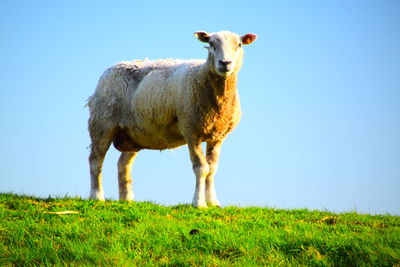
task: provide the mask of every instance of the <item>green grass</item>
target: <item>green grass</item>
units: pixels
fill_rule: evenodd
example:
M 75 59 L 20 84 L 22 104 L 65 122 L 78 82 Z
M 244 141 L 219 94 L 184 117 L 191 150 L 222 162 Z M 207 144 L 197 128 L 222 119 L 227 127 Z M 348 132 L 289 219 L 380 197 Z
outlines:
M 46 265 L 178 265 L 237 266 L 276 265 L 339 266 L 392 266 L 400 263 L 400 216 L 376 216 L 353 213 L 336 214 L 328 212 L 301 210 L 282 210 L 267 208 L 239 208 L 235 207 L 200 209 L 195 209 L 188 205 L 181 205 L 169 207 L 156 205 L 151 203 L 131 203 L 115 201 L 97 202 L 77 198 L 45 199 L 9 194 L 0 194 L 0 266 L 15 265 L 19 266 Z M 51 213 L 58 211 L 74 211 L 79 213 L 62 215 Z

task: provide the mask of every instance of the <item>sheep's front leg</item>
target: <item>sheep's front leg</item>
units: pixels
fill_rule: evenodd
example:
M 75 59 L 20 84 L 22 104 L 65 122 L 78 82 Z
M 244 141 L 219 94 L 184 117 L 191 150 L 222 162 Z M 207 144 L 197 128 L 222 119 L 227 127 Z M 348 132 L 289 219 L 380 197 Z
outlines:
M 195 207 L 207 207 L 205 196 L 205 191 L 206 185 L 205 187 L 206 178 L 209 172 L 209 167 L 206 159 L 202 151 L 200 141 L 195 143 L 189 143 L 188 145 L 191 159 L 193 168 L 196 178 L 196 186 L 192 205 Z
M 206 178 L 206 201 L 209 206 L 220 206 L 220 204 L 217 198 L 214 182 L 214 176 L 217 170 L 220 151 L 221 149 L 222 141 L 218 141 L 218 142 L 211 143 L 207 143 L 207 161 L 209 165 L 210 170 L 209 173 Z
M 131 173 L 132 165 L 137 154 L 137 152 L 122 152 L 119 159 L 118 164 L 118 170 L 119 192 L 119 199 L 122 200 L 133 201 L 134 199 L 134 194 L 132 186 L 132 177 Z

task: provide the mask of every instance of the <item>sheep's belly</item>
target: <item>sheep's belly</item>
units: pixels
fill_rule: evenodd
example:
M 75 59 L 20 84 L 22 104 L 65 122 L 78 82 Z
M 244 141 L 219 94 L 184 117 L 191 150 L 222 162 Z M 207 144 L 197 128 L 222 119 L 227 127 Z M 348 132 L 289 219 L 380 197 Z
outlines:
M 175 132 L 165 129 L 154 132 L 141 131 L 137 131 L 133 132 L 125 128 L 120 128 L 116 133 L 113 141 L 114 147 L 118 150 L 122 152 L 131 152 L 138 151 L 142 149 L 148 149 L 161 150 L 175 148 L 186 144 L 186 142 L 181 135 Z
M 182 136 L 171 133 L 171 134 L 160 136 L 144 136 L 141 138 L 135 138 L 135 141 L 139 143 L 145 149 L 154 149 L 159 150 L 170 149 L 178 147 L 186 144 L 186 143 Z

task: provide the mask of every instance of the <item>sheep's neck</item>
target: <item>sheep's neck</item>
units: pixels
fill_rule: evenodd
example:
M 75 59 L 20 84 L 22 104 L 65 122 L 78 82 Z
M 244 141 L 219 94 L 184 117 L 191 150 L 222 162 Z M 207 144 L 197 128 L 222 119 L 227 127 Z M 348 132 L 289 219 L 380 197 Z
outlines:
M 209 78 L 211 93 L 210 91 L 211 102 L 216 111 L 220 113 L 220 112 L 224 113 L 226 112 L 231 113 L 234 107 L 237 100 L 237 72 L 234 73 L 226 77 L 222 77 L 218 75 L 212 74 L 214 73 L 209 74 Z

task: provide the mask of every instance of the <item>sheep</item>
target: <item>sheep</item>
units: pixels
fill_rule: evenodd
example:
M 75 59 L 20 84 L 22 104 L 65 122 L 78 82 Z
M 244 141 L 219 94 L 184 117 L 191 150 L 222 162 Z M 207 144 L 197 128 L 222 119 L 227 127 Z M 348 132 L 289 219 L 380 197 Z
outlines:
M 121 62 L 107 69 L 100 78 L 94 94 L 88 99 L 90 115 L 88 125 L 91 141 L 91 150 L 89 158 L 91 181 L 90 199 L 104 200 L 101 174 L 104 157 L 111 144 L 121 152 L 118 164 L 119 199 L 131 201 L 134 199 L 131 171 L 133 162 L 139 151 L 143 149 L 161 150 L 174 148 L 187 144 L 196 180 L 195 191 L 192 204 L 195 207 L 220 206 L 214 186 L 214 176 L 217 170 L 219 156 L 222 144 L 227 135 L 238 125 L 241 115 L 240 103 L 237 88 L 238 72 L 242 65 L 243 51 L 242 45 L 247 45 L 255 41 L 257 36 L 251 33 L 240 36 L 228 31 L 213 33 L 199 31 L 194 34 L 200 42 L 208 43 L 208 60 L 179 60 L 175 59 L 157 60 L 136 60 L 129 62 Z M 202 152 L 201 143 L 206 142 L 206 155 Z

